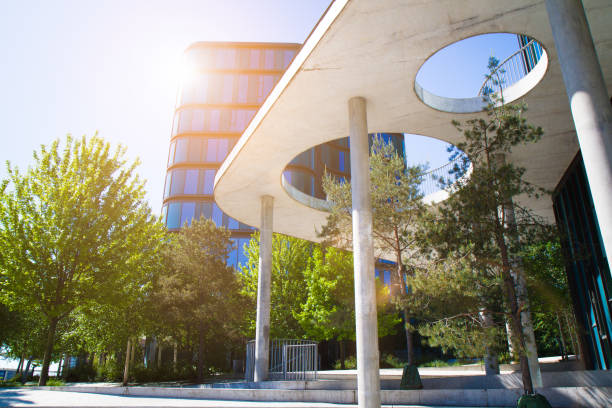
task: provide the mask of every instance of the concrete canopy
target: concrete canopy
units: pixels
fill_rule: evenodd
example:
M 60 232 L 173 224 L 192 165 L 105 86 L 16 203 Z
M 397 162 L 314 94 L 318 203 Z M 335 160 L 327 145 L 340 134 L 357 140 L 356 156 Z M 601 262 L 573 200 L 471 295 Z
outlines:
M 267 99 L 217 173 L 214 190 L 215 200 L 224 212 L 244 223 L 259 227 L 261 196 L 274 196 L 274 231 L 318 242 L 316 231 L 325 223 L 326 212 L 303 204 L 306 200 L 292 197 L 282 185 L 283 169 L 296 155 L 316 145 L 348 135 L 347 101 L 356 95 L 366 98 L 368 132 L 390 132 L 422 134 L 456 144 L 461 136 L 451 124 L 451 119 L 464 120 L 479 115 L 441 112 L 425 105 L 415 93 L 415 77 L 422 64 L 436 51 L 459 40 L 484 33 L 503 32 L 526 34 L 536 39 L 546 50 L 549 61 L 546 73 L 540 83 L 522 98 L 529 105 L 528 120 L 544 129 L 545 135 L 539 143 L 514 150 L 509 160 L 527 168 L 526 180 L 552 191 L 578 150 L 578 145 L 544 1 L 524 0 L 507 1 L 495 0 L 436 1 L 378 0 L 338 0 L 332 3 L 283 77 Z M 608 90 L 612 90 L 612 32 L 609 25 L 612 20 L 612 4 L 605 0 L 583 0 L 585 9 Z M 519 198 L 519 202 L 552 221 L 553 217 L 550 197 L 535 200 Z

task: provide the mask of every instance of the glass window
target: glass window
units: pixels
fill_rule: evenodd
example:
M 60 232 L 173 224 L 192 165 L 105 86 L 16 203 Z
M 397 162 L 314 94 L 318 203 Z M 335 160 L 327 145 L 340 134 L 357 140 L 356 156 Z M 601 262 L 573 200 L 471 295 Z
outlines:
M 292 60 L 295 54 L 296 53 L 292 50 L 285 50 L 283 54 L 283 68 L 285 69 L 288 67 Z
M 236 239 L 230 239 L 231 243 L 229 246 L 230 250 L 231 251 L 228 251 L 227 265 L 235 268 L 237 267 L 238 257 L 238 252 L 236 246 L 237 246 Z
M 179 113 L 179 126 L 178 131 L 179 133 L 183 133 L 189 131 L 190 129 L 192 117 L 192 111 L 188 109 L 180 112 Z
M 223 213 L 217 205 L 213 203 L 212 208 L 212 219 L 218 228 L 219 227 L 223 226 Z
M 173 121 L 172 134 L 173 136 L 177 134 L 178 132 L 178 127 L 180 114 L 178 113 L 177 112 L 174 116 Z
M 210 113 L 210 121 L 209 130 L 213 131 L 217 131 L 219 130 L 220 118 L 220 111 L 218 110 L 212 110 Z
M 176 145 L 174 141 L 170 144 L 170 146 L 168 158 L 168 166 L 172 165 L 174 162 L 175 147 Z
M 161 220 L 162 224 L 164 224 L 165 225 L 167 217 L 168 206 L 166 205 L 165 204 L 162 208 Z
M 174 196 L 174 195 L 183 194 L 185 182 L 185 169 L 178 169 L 173 171 L 171 190 L 170 194 Z
M 204 184 L 204 194 L 213 194 L 213 188 L 214 182 L 215 170 L 207 169 L 206 171 L 205 169 Z
M 274 77 L 270 75 L 267 75 L 263 77 L 263 85 L 264 87 L 263 92 L 263 96 L 262 100 L 266 98 L 272 89 L 274 85 Z
M 274 50 L 265 50 L 264 59 L 265 57 L 264 68 L 266 69 L 270 69 L 268 70 L 274 69 Z
M 191 137 L 190 140 L 188 152 L 188 161 L 191 162 L 196 162 L 200 161 L 200 157 L 202 146 L 202 139 L 198 137 Z
M 195 98 L 194 102 L 199 103 L 206 103 L 207 99 L 208 87 L 208 77 L 205 75 L 200 75 L 195 82 Z
M 248 76 L 246 75 L 241 75 L 239 76 L 238 85 L 238 102 L 241 103 L 247 103 L 248 85 Z
M 208 219 L 211 219 L 212 215 L 212 203 L 208 202 L 202 202 L 201 205 L 200 213 L 200 217 L 204 217 Z
M 230 217 L 228 217 L 228 228 L 233 230 L 238 229 L 239 229 L 239 225 L 238 221 Z
M 206 155 L 206 161 L 209 162 L 216 162 L 218 146 L 218 139 L 217 139 L 212 138 L 208 139 Z
M 164 191 L 164 198 L 168 197 L 169 193 L 170 193 L 171 179 L 172 171 L 168 171 L 166 178 L 165 186 Z
M 228 150 L 228 140 L 226 139 L 220 139 L 218 142 L 218 148 L 217 161 L 222 162 L 225 158 L 227 156 Z
M 385 270 L 383 276 L 383 281 L 385 285 L 390 285 L 391 283 L 391 278 L 390 280 L 391 275 L 389 270 Z
M 234 75 L 227 74 L 223 76 L 223 87 L 222 102 L 225 103 L 231 103 L 233 100 L 234 77 Z
M 250 52 L 250 68 L 253 69 L 259 69 L 260 67 L 260 51 L 257 49 L 251 49 Z
M 246 249 L 248 246 L 250 239 L 248 238 L 241 238 L 239 239 L 238 240 L 237 250 L 238 256 L 238 264 L 243 265 L 243 266 L 247 264 L 248 260 Z
M 288 183 L 289 181 L 290 185 L 292 181 L 292 171 L 288 170 L 283 172 L 284 177 Z
M 180 207 L 181 203 L 179 202 L 173 202 L 168 205 L 167 226 L 167 228 L 178 228 L 180 224 L 179 225 L 180 215 Z
M 191 169 L 186 171 L 184 191 L 185 194 L 196 194 L 197 191 L 198 179 L 199 170 L 195 169 Z
M 203 131 L 204 129 L 204 124 L 205 114 L 203 110 L 195 110 L 193 114 L 193 118 L 192 123 L 191 130 L 196 131 Z
M 343 151 L 339 151 L 339 159 L 338 157 L 339 170 L 344 172 L 345 170 L 345 152 Z
M 179 163 L 184 162 L 187 160 L 187 156 L 188 140 L 187 138 L 181 138 L 176 141 L 176 147 L 175 158 L 174 163 Z
M 185 224 L 189 225 L 194 216 L 195 208 L 195 202 L 183 202 L 182 205 L 181 217 L 180 222 L 180 226 L 184 226 Z

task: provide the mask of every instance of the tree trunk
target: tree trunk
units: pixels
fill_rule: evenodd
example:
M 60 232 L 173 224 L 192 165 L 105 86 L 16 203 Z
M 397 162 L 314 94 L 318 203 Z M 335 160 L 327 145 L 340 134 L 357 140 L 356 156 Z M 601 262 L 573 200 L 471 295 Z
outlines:
M 34 357 L 30 356 L 27 362 L 25 370 L 22 372 L 22 376 L 21 381 L 24 385 L 28 378 L 29 370 L 30 366 Z
M 50 320 L 48 330 L 46 347 L 44 357 L 43 364 L 38 385 L 41 386 L 45 386 L 48 379 L 48 375 L 51 358 L 53 350 L 55 333 L 56 333 L 57 325 L 59 319 L 56 317 Z
M 130 359 L 130 365 L 132 366 L 134 365 L 135 357 L 135 346 L 137 341 L 135 340 L 131 342 Z
M 344 370 L 346 369 L 345 363 L 346 355 L 346 345 L 345 340 L 339 340 L 340 351 L 341 369 Z
M 204 363 L 203 359 L 204 347 L 204 328 L 201 324 L 198 331 L 198 338 L 197 361 L 197 382 L 202 384 L 204 377 Z
M 407 306 L 402 306 L 402 312 L 404 320 L 404 328 L 406 339 L 407 363 L 409 365 L 415 364 L 413 331 L 409 329 L 410 319 L 409 312 Z M 401 261 L 401 253 L 397 250 L 396 255 L 397 271 L 399 287 L 399 291 L 402 298 L 404 298 L 403 302 L 406 301 L 407 295 L 405 276 L 405 269 Z
M 127 386 L 129 378 L 129 372 L 130 360 L 131 342 L 130 338 L 128 338 L 127 343 L 125 359 L 124 370 L 123 380 L 122 384 L 123 386 Z
M 173 370 L 176 371 L 177 367 L 177 362 L 178 346 L 176 341 L 174 341 L 173 354 Z
M 162 362 L 162 345 L 160 341 L 158 346 L 157 361 L 157 367 L 160 368 L 161 368 Z
M 18 375 L 23 368 L 23 364 L 26 356 L 22 355 L 19 360 L 18 367 L 17 365 L 16 371 L 16 375 L 17 373 Z
M 485 355 L 484 359 L 485 373 L 487 376 L 500 374 L 498 359 L 497 354 L 488 344 L 485 349 Z M 493 318 L 490 312 L 485 311 L 481 309 L 479 314 L 485 330 L 493 327 L 494 325 Z
M 510 272 L 511 269 L 506 245 L 502 235 L 498 234 L 497 238 L 497 243 L 501 253 L 502 265 L 502 275 L 506 297 L 510 307 L 511 327 L 516 340 L 513 345 L 517 351 L 519 358 L 522 376 L 523 388 L 527 394 L 533 394 L 534 391 L 527 357 L 525 353 L 525 341 L 521 325 L 521 313 L 518 302 L 516 293 L 514 280 Z

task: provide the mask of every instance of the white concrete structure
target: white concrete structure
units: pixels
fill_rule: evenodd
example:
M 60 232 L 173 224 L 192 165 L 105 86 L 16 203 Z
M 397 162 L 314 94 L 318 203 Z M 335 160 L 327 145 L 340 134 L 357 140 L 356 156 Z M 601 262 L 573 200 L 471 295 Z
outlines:
M 508 160 L 527 168 L 525 178 L 538 186 L 553 190 L 579 149 L 572 117 L 573 111 L 579 133 L 584 131 L 578 124 L 585 115 L 590 115 L 586 128 L 602 128 L 595 145 L 604 150 L 593 159 L 585 152 L 585 162 L 594 159 L 596 172 L 610 168 L 610 116 L 591 114 L 606 105 L 602 98 L 579 103 L 577 99 L 599 87 L 599 92 L 610 94 L 612 79 L 612 3 L 605 0 L 585 0 L 584 4 L 604 80 L 592 84 L 572 100 L 571 112 L 546 7 L 556 9 L 563 2 L 534 0 L 466 0 L 462 1 L 338 0 L 333 2 L 218 172 L 215 181 L 215 200 L 225 213 L 249 225 L 259 225 L 259 200 L 264 194 L 274 197 L 275 231 L 317 242 L 317 231 L 325 221 L 326 213 L 320 209 L 308 207 L 308 200 L 293 198 L 283 186 L 282 173 L 285 167 L 296 155 L 313 146 L 348 135 L 351 129 L 346 118 L 346 102 L 358 95 L 367 100 L 367 132 L 412 133 L 438 138 L 454 145 L 461 137 L 450 120 L 475 117 L 462 114 L 477 110 L 476 103 L 433 96 L 415 82 L 416 73 L 429 56 L 447 45 L 471 36 L 494 32 L 521 33 L 534 38 L 545 48 L 546 65 L 539 65 L 513 93 L 513 97 L 521 94 L 529 106 L 528 119 L 545 130 L 545 135 L 538 144 L 514 149 Z M 564 63 L 572 66 L 570 74 L 563 72 L 569 92 L 597 68 L 593 56 L 588 58 L 586 67 L 582 65 L 582 54 L 559 54 Z M 516 202 L 553 221 L 550 198 L 536 199 L 516 197 Z M 610 179 L 604 177 L 594 188 L 603 194 L 602 202 L 610 202 Z M 570 24 L 554 36 L 562 43 L 575 26 Z M 559 11 L 559 16 L 552 20 L 553 25 L 565 25 L 568 11 Z M 597 209 L 599 218 L 610 220 L 610 205 Z M 369 406 L 377 400 L 375 396 L 360 397 L 360 406 Z M 601 234 L 609 238 L 612 226 L 603 222 Z M 372 380 L 374 373 L 363 373 L 359 375 Z M 575 40 L 580 48 L 584 36 Z M 576 6 L 579 0 L 566 0 Z M 591 102 L 592 109 L 584 109 Z
M 261 197 L 261 222 L 258 224 L 260 228 L 260 250 L 257 301 L 256 327 L 255 363 L 254 378 L 256 382 L 264 381 L 268 378 L 269 362 L 270 301 L 271 291 L 272 245 L 273 221 L 273 210 L 274 200 L 272 196 L 265 195 Z

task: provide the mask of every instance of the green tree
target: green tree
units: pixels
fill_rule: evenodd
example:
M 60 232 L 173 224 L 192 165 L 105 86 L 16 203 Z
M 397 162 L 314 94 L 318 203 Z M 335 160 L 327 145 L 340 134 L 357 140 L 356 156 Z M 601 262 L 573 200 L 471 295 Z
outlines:
M 370 190 L 372 210 L 373 236 L 377 257 L 391 257 L 396 261 L 395 282 L 395 302 L 404 315 L 408 361 L 409 365 L 414 363 L 414 351 L 413 330 L 410 325 L 409 296 L 406 279 L 407 274 L 417 267 L 418 258 L 412 256 L 419 251 L 417 230 L 415 225 L 425 213 L 425 205 L 422 200 L 423 196 L 419 187 L 425 169 L 421 166 L 407 167 L 402 156 L 397 153 L 392 143 L 387 143 L 381 138 L 375 138 L 370 155 Z M 342 248 L 350 248 L 352 237 L 352 207 L 351 184 L 326 173 L 323 180 L 323 188 L 331 205 L 330 214 L 320 236 L 325 238 L 328 244 Z
M 225 344 L 239 337 L 239 325 L 244 307 L 240 293 L 239 283 L 233 268 L 226 263 L 231 246 L 230 233 L 226 228 L 217 228 L 212 220 L 204 218 L 192 220 L 191 224 L 183 226 L 179 233 L 175 235 L 166 249 L 166 271 L 159 278 L 155 296 L 168 320 L 174 322 L 184 332 L 195 333 L 197 337 L 197 380 L 202 383 L 204 376 L 204 356 L 206 349 L 218 343 Z
M 341 351 L 341 366 L 344 370 L 345 350 L 345 340 L 355 340 L 355 311 L 353 267 L 353 253 L 334 248 L 323 248 L 319 245 L 314 245 L 311 262 L 304 272 L 307 291 L 306 301 L 301 306 L 301 310 L 293 313 L 309 338 L 320 341 L 334 339 L 339 340 Z M 387 311 L 389 304 L 389 289 L 377 280 L 378 326 L 378 333 L 381 337 L 394 333 L 396 327 L 400 320 L 396 313 Z
M 271 338 L 301 338 L 305 337 L 305 332 L 295 316 L 301 309 L 301 305 L 306 302 L 307 294 L 304 272 L 308 267 L 313 251 L 313 244 L 307 241 L 279 234 L 273 234 L 272 253 L 270 333 Z M 245 331 L 246 337 L 252 337 L 255 333 L 257 289 L 259 260 L 259 233 L 254 233 L 246 249 L 247 261 L 240 271 L 240 279 L 243 294 L 248 297 L 250 304 L 247 314 L 247 320 Z
M 7 164 L 9 178 L 0 186 L 0 267 L 3 302 L 13 308 L 32 307 L 44 318 L 47 328 L 43 365 L 39 385 L 46 385 L 58 323 L 71 314 L 79 305 L 98 302 L 104 303 L 108 295 L 115 292 L 118 281 L 155 252 L 162 228 L 145 203 L 143 184 L 134 173 L 137 162 L 129 166 L 123 157 L 126 149 L 119 147 L 112 153 L 110 145 L 97 136 L 88 139 L 84 137 L 76 141 L 68 135 L 62 149 L 58 140 L 34 153 L 35 165 L 22 174 L 18 169 Z
M 505 308 L 512 326 L 514 348 L 519 354 L 524 387 L 530 394 L 534 391 L 529 371 L 526 352 L 526 341 L 520 314 L 527 311 L 527 297 L 521 291 L 521 282 L 524 278 L 520 254 L 525 245 L 538 240 L 545 227 L 543 222 L 528 209 L 511 200 L 517 196 L 537 197 L 543 192 L 524 179 L 525 169 L 505 160 L 514 147 L 537 142 L 543 133 L 541 128 L 528 124 L 524 116 L 525 106 L 517 104 L 505 105 L 498 103 L 496 107 L 491 103 L 485 118 L 471 119 L 463 125 L 458 122 L 453 122 L 465 139 L 451 150 L 451 159 L 457 162 L 453 177 L 445 181 L 448 186 L 470 171 L 469 178 L 461 180 L 452 187 L 452 195 L 438 207 L 435 220 L 429 224 L 429 236 L 438 255 L 445 256 L 471 257 L 470 268 L 490 276 L 498 274 L 505 299 Z M 493 58 L 489 67 L 494 69 L 497 62 Z

